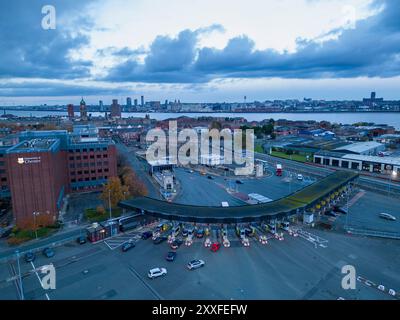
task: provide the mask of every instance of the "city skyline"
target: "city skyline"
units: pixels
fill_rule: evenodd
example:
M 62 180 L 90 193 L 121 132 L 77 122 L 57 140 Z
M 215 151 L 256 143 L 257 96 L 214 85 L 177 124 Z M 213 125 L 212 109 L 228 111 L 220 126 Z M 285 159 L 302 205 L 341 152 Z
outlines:
M 241 1 L 212 3 L 208 1 L 194 1 L 189 4 L 178 0 L 166 4 L 158 1 L 150 5 L 143 1 L 124 1 L 92 0 L 72 4 L 62 0 L 50 1 L 56 11 L 56 30 L 43 30 L 41 23 L 43 18 L 41 1 L 18 1 L 1 4 L 1 29 L 7 31 L 1 33 L 0 76 L 0 105 L 31 104 L 68 104 L 84 96 L 91 105 L 101 100 L 110 101 L 114 98 L 124 101 L 127 97 L 139 97 L 143 95 L 159 101 L 178 99 L 193 102 L 242 102 L 244 96 L 248 96 L 248 101 L 263 100 L 312 98 L 316 100 L 358 100 L 375 90 L 388 100 L 399 100 L 397 92 L 400 84 L 399 51 L 400 28 L 398 22 L 399 2 L 392 0 L 310 1 L 261 1 L 253 0 L 249 3 Z

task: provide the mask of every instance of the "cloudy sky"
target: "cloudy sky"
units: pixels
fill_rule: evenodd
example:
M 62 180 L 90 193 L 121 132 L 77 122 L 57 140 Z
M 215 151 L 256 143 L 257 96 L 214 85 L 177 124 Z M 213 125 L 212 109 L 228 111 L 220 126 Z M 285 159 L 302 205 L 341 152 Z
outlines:
M 400 99 L 400 0 L 153 0 L 5 0 L 0 2 L 0 104 L 78 103 L 81 95 L 90 103 L 97 103 L 100 98 L 108 104 L 113 97 L 125 101 L 127 95 L 137 99 L 142 94 L 149 100 L 179 99 L 186 102 L 242 101 L 245 95 L 251 100 L 281 99 L 310 97 L 317 99 L 360 99 L 374 90 L 387 99 Z M 42 28 L 42 7 L 51 4 L 56 10 L 56 28 L 47 30 Z

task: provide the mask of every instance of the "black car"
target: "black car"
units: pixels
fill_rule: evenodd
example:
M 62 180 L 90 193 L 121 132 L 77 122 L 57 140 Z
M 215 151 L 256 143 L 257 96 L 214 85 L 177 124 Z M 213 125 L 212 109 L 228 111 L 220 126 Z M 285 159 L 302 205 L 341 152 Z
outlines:
M 338 206 L 334 206 L 333 209 L 333 211 L 339 213 L 343 214 L 347 214 L 348 213 L 347 210 Z
M 27 252 L 25 255 L 25 261 L 28 263 L 33 262 L 35 259 L 35 254 L 32 252 Z
M 333 217 L 337 217 L 337 214 L 335 212 L 331 211 L 326 211 L 325 214 L 327 216 Z
M 179 248 L 183 243 L 184 242 L 180 239 L 176 239 L 175 241 L 171 243 L 171 248 L 175 250 Z
M 81 245 L 85 244 L 86 242 L 86 238 L 83 236 L 81 236 L 77 238 L 77 243 Z
M 55 254 L 54 250 L 51 248 L 48 247 L 43 250 L 43 255 L 48 258 L 50 258 L 54 256 Z
M 141 239 L 146 240 L 152 237 L 153 236 L 152 232 L 148 231 L 147 232 L 143 232 L 141 236 Z
M 123 252 L 127 252 L 128 251 L 136 246 L 134 242 L 132 241 L 131 241 L 124 243 L 122 246 L 122 250 Z
M 168 239 L 165 237 L 159 237 L 157 238 L 152 242 L 155 244 L 160 244 Z
M 182 231 L 182 235 L 183 237 L 187 237 L 188 235 L 188 230 L 187 229 L 183 229 Z
M 244 182 L 240 180 L 236 180 L 236 183 L 239 184 L 244 184 Z
M 168 253 L 165 258 L 166 258 L 167 261 L 172 262 L 174 261 L 177 255 L 177 253 L 175 252 L 168 252 Z
M 215 179 L 213 177 L 209 175 L 207 178 L 211 180 Z

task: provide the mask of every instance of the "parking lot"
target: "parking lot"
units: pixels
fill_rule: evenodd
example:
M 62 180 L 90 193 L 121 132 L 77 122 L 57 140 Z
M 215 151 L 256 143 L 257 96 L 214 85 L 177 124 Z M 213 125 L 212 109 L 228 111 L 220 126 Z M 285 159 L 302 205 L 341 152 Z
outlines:
M 346 299 L 394 299 L 390 295 L 358 280 L 356 290 L 345 291 L 341 287 L 341 267 L 346 264 L 354 265 L 360 279 L 368 279 L 375 284 L 382 284 L 387 288 L 400 290 L 400 276 L 397 269 L 400 262 L 400 249 L 397 242 L 388 240 L 353 237 L 335 233 L 304 229 L 311 237 L 294 237 L 284 232 L 284 241 L 269 237 L 267 245 L 261 244 L 256 238 L 250 237 L 250 247 L 244 247 L 232 228 L 228 228 L 228 237 L 232 244 L 228 249 L 223 246 L 216 253 L 203 246 L 205 238 L 199 239 L 195 238 L 191 246 L 182 245 L 177 251 L 177 259 L 173 262 L 165 261 L 165 255 L 171 250 L 167 242 L 155 245 L 151 239 L 137 241 L 136 247 L 125 253 L 118 247 L 113 250 L 105 243 L 79 245 L 72 242 L 56 249 L 56 255 L 51 259 L 38 254 L 34 263 L 35 268 L 52 262 L 56 268 L 57 290 L 46 292 L 41 288 L 37 275 L 31 272 L 34 266 L 20 259 L 25 299 L 94 299 L 98 300 L 115 299 L 328 299 L 336 300 L 340 297 Z M 10 265 L 16 270 L 17 266 L 15 262 L 0 265 L 0 299 L 19 299 L 15 282 L 3 281 L 11 276 Z M 148 271 L 155 267 L 167 267 L 168 274 L 164 277 L 151 280 L 147 278 Z M 186 264 L 193 259 L 203 259 L 206 264 L 204 268 L 190 271 L 186 268 Z M 314 245 L 318 238 L 326 241 L 324 246 Z

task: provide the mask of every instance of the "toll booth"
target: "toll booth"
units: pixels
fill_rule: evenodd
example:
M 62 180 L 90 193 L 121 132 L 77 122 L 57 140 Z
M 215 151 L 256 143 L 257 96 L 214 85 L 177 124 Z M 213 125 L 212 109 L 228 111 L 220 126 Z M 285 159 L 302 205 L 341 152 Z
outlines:
M 107 238 L 112 237 L 118 234 L 119 229 L 119 225 L 117 221 L 112 221 L 110 222 L 106 221 L 108 222 L 103 222 L 99 225 L 101 225 L 105 231 L 105 237 Z
M 97 223 L 93 223 L 91 226 L 86 229 L 87 234 L 87 238 L 88 238 L 90 242 L 97 242 L 105 239 L 106 237 L 106 231 L 104 228 L 104 227 Z

